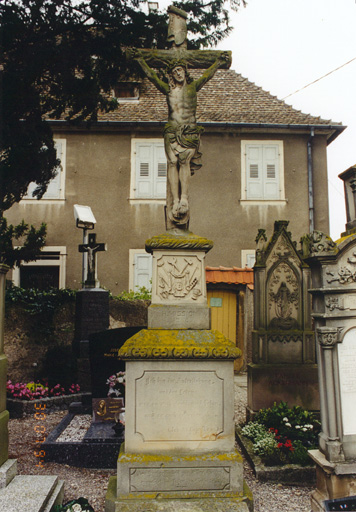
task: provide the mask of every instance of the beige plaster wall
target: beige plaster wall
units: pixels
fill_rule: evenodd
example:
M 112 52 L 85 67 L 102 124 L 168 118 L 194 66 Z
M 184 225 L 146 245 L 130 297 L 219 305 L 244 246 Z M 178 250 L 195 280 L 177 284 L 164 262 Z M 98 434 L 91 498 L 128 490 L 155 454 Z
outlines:
M 266 228 L 269 236 L 273 233 L 273 221 L 280 219 L 290 220 L 290 227 L 295 241 L 308 230 L 307 134 L 279 133 L 217 133 L 207 129 L 202 138 L 203 166 L 192 178 L 190 190 L 191 204 L 191 230 L 195 233 L 212 239 L 216 244 L 207 257 L 207 265 L 241 266 L 241 249 L 255 249 L 255 239 L 258 228 Z M 132 132 L 116 130 L 56 132 L 56 138 L 66 138 L 66 186 L 65 201 L 59 204 L 38 203 L 19 203 L 7 212 L 9 222 L 18 222 L 22 219 L 35 224 L 45 221 L 48 226 L 47 245 L 67 247 L 66 274 L 66 285 L 75 288 L 81 287 L 81 256 L 78 252 L 78 244 L 82 243 L 82 231 L 76 228 L 73 215 L 73 205 L 77 203 L 91 206 L 97 221 L 96 229 L 97 241 L 108 243 L 108 252 L 98 254 L 99 281 L 115 294 L 129 287 L 129 249 L 142 249 L 147 238 L 165 231 L 163 205 L 151 204 L 129 205 L 131 162 L 131 136 L 161 137 L 161 129 L 151 132 Z M 284 140 L 284 157 L 286 206 L 274 206 L 268 205 L 248 206 L 240 204 L 241 190 L 241 139 L 272 140 Z M 315 223 L 315 228 L 328 232 L 328 209 L 326 167 L 326 142 L 324 136 L 315 136 L 314 149 Z

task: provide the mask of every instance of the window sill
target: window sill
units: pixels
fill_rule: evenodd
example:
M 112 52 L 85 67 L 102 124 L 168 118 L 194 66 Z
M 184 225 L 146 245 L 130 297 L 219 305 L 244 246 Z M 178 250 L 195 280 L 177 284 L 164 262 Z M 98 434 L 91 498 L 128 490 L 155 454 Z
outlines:
M 279 200 L 262 200 L 264 199 L 258 200 L 240 199 L 239 201 L 242 207 L 243 206 L 286 206 L 288 202 L 288 200 L 287 199 Z
M 38 199 L 40 200 L 33 198 L 35 199 L 22 199 L 19 204 L 64 204 L 66 200 L 64 198 L 60 199 Z
M 166 203 L 166 199 L 164 198 L 159 199 L 149 198 L 146 199 L 142 198 L 129 198 L 129 204 L 133 205 L 136 204 L 160 204 L 165 205 Z

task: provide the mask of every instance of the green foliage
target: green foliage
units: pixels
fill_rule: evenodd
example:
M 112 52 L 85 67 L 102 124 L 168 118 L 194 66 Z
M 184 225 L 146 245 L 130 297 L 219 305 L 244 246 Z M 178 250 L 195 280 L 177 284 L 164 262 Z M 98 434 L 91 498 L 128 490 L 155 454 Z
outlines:
M 94 510 L 89 503 L 87 499 L 86 499 L 82 497 L 81 498 L 73 500 L 70 501 L 65 504 L 61 505 L 57 505 L 53 508 L 52 512 L 94 512 Z
M 305 410 L 301 406 L 296 406 L 289 408 L 286 402 L 281 401 L 278 405 L 275 402 L 272 408 L 262 409 L 255 416 L 254 420 L 262 424 L 268 428 L 278 429 L 279 435 L 291 439 L 292 441 L 301 440 L 306 447 L 310 448 L 318 445 L 318 435 L 320 431 L 320 423 L 312 412 Z
M 36 259 L 41 249 L 45 244 L 46 230 L 46 224 L 42 223 L 40 228 L 37 230 L 34 226 L 30 226 L 23 221 L 19 224 L 15 226 L 11 224 L 8 226 L 6 218 L 0 216 L 0 263 L 6 264 L 12 268 L 15 264 L 19 265 L 21 261 L 27 262 Z
M 25 311 L 33 315 L 41 314 L 50 315 L 54 313 L 57 308 L 66 303 L 75 301 L 76 291 L 69 289 L 60 289 L 52 288 L 48 290 L 26 289 L 14 286 L 12 286 L 6 290 L 5 297 L 6 303 L 21 303 L 24 307 Z
M 119 294 L 120 295 L 114 296 L 114 299 L 122 301 L 146 300 L 151 300 L 152 295 L 150 290 L 145 287 L 141 287 L 136 290 L 124 291 Z
M 314 414 L 298 406 L 289 408 L 286 402 L 282 402 L 277 405 L 275 402 L 273 408 L 261 409 L 256 415 L 253 422 L 250 422 L 242 428 L 242 434 L 253 442 L 254 453 L 258 454 L 264 461 L 266 465 L 295 464 L 306 465 L 310 463 L 308 452 L 309 449 L 317 447 L 318 443 L 318 435 L 320 431 L 320 422 L 315 418 Z
M 134 63 L 125 61 L 124 47 L 131 46 L 146 48 L 154 47 L 165 48 L 167 32 L 167 14 L 158 11 L 146 14 L 141 8 L 147 7 L 145 0 L 27 0 L 9 0 L 0 3 L 0 20 L 2 48 L 2 115 L 3 127 L 0 152 L 0 215 L 23 197 L 32 181 L 38 184 L 33 197 L 42 198 L 49 182 L 55 176 L 59 164 L 54 146 L 52 129 L 46 118 L 57 119 L 64 117 L 72 123 L 96 121 L 99 110 L 110 111 L 117 108 L 118 104 L 111 94 L 112 87 L 121 79 L 138 72 Z M 216 43 L 230 33 L 231 28 L 226 4 L 236 8 L 245 0 L 186 1 L 174 2 L 189 13 L 190 47 L 204 47 Z

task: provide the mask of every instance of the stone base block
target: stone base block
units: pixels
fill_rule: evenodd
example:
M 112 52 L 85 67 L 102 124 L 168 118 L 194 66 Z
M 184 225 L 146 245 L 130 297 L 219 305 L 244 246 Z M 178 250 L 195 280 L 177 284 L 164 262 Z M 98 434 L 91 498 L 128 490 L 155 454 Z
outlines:
M 6 487 L 13 479 L 16 476 L 17 472 L 17 460 L 15 459 L 8 459 L 7 461 L 3 463 L 0 467 L 0 489 L 2 489 Z
M 18 512 L 22 510 L 34 512 L 49 512 L 56 505 L 62 504 L 64 491 L 64 483 L 54 476 L 28 476 L 22 475 L 15 477 L 5 489 L 0 490 L 0 510 L 5 512 Z
M 248 416 L 251 416 L 261 408 L 267 408 L 273 406 L 273 402 L 286 401 L 290 407 L 297 405 L 311 411 L 320 411 L 320 406 L 318 380 L 317 365 L 311 364 L 250 364 L 248 367 Z
M 155 304 L 148 307 L 148 329 L 210 329 L 210 308 L 205 305 L 155 305 Z
M 316 464 L 317 490 L 312 493 L 311 498 L 312 512 L 323 512 L 325 508 L 322 501 L 352 496 L 356 495 L 356 462 L 343 462 L 333 463 L 328 461 L 325 457 L 323 453 L 318 450 L 310 450 L 309 453 L 310 456 Z
M 200 492 L 160 493 L 146 493 L 123 495 L 117 495 L 117 477 L 111 477 L 109 481 L 108 489 L 105 502 L 105 512 L 253 512 L 253 506 L 252 494 L 246 484 L 244 483 L 242 492 Z
M 8 457 L 8 428 L 9 412 L 6 410 L 0 413 L 0 465 L 1 465 L 7 461 Z
M 167 456 L 144 454 L 127 454 L 124 450 L 124 445 L 122 445 L 118 461 L 118 483 L 117 494 L 128 495 L 147 493 L 182 493 L 193 492 L 195 497 L 202 493 L 229 492 L 238 493 L 243 491 L 243 464 L 241 455 L 235 450 L 229 453 L 211 454 L 196 456 L 192 455 L 182 456 Z

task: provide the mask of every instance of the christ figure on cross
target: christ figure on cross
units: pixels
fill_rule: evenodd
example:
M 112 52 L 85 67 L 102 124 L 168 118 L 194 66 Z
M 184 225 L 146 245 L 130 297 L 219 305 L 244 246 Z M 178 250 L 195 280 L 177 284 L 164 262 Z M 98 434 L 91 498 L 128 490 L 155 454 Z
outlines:
M 188 193 L 189 179 L 196 169 L 201 167 L 201 153 L 199 152 L 200 138 L 203 128 L 196 124 L 197 93 L 214 75 L 217 69 L 230 60 L 229 52 L 221 52 L 215 61 L 198 79 L 193 81 L 189 76 L 186 61 L 180 59 L 174 60 L 167 66 L 168 83 L 160 79 L 155 71 L 149 67 L 140 51 L 132 48 L 131 56 L 136 60 L 147 77 L 166 97 L 168 106 L 168 121 L 164 129 L 164 142 L 167 161 L 167 199 L 166 220 L 167 228 L 177 227 L 187 229 L 189 218 L 189 208 Z

